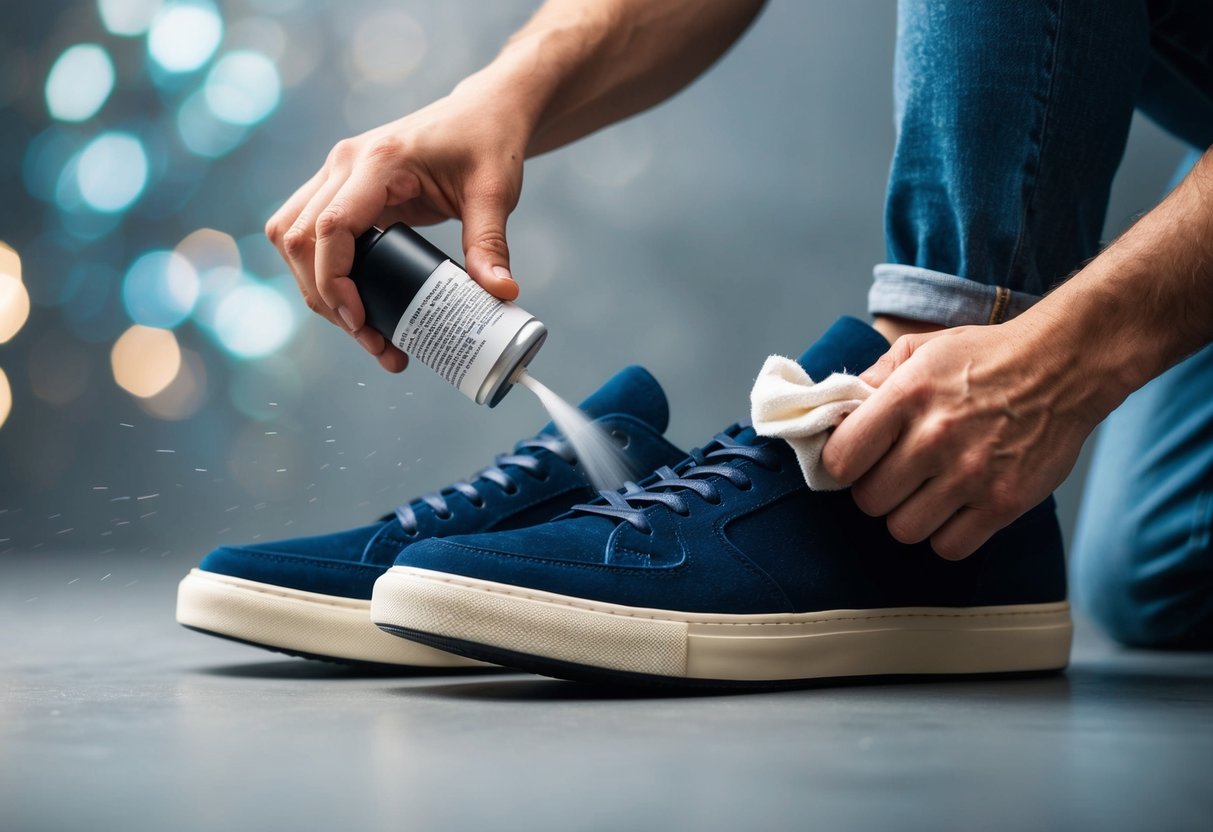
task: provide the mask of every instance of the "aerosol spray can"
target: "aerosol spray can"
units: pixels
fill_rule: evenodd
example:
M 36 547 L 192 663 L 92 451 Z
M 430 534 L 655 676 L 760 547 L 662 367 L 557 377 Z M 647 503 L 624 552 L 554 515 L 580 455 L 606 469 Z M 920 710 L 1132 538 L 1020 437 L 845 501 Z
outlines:
M 548 334 L 543 323 L 514 303 L 497 299 L 475 282 L 462 267 L 409 227 L 398 223 L 383 231 L 375 228 L 357 238 L 355 259 L 351 274 L 365 307 L 367 323 L 412 359 L 422 362 L 479 405 L 497 406 L 535 356 Z

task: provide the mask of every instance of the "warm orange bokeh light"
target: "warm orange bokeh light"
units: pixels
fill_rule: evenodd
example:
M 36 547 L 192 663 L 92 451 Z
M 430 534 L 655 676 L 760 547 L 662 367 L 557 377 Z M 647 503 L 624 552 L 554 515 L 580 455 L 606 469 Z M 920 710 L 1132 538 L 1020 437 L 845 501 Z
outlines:
M 111 363 L 115 380 L 122 388 L 136 396 L 146 398 L 158 394 L 171 384 L 180 370 L 182 358 L 180 349 L 172 331 L 136 325 L 130 328 L 119 337 L 111 352 Z

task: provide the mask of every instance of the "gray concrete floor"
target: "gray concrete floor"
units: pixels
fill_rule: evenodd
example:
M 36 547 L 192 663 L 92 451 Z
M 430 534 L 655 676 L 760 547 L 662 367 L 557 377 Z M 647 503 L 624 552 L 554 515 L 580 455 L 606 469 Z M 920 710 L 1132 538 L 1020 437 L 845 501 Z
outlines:
M 145 554 L 82 555 L 45 551 L 0 560 L 0 830 L 385 829 L 720 829 L 1209 829 L 1213 804 L 1213 656 L 1193 654 L 1152 654 L 1119 650 L 1081 626 L 1071 669 L 1063 676 L 1006 681 L 856 685 L 750 696 L 649 697 L 514 674 L 375 676 L 283 657 L 185 631 L 172 622 L 174 584 L 189 564 Z

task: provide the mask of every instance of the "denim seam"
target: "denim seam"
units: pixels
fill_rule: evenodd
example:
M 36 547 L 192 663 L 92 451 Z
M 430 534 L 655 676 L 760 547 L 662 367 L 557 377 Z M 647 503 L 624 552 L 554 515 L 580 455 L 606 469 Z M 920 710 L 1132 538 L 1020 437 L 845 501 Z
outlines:
M 990 316 L 987 323 L 991 325 L 1002 323 L 1005 319 L 1010 300 L 1010 289 L 1004 286 L 995 287 L 995 297 Z
M 1039 178 L 1041 162 L 1048 143 L 1048 132 L 1051 120 L 1050 108 L 1053 100 L 1053 91 L 1061 46 L 1060 30 L 1062 23 L 1062 8 L 1065 0 L 1056 0 L 1052 30 L 1048 33 L 1054 44 L 1048 62 L 1044 68 L 1047 80 L 1044 99 L 1038 128 L 1039 132 L 1034 155 L 1029 161 L 1030 170 L 1025 170 L 1026 191 L 1019 233 L 1008 264 L 1008 269 L 1003 278 L 1003 286 L 1009 286 L 1016 269 L 1020 267 L 1020 261 L 1024 251 L 1024 239 L 1039 191 Z

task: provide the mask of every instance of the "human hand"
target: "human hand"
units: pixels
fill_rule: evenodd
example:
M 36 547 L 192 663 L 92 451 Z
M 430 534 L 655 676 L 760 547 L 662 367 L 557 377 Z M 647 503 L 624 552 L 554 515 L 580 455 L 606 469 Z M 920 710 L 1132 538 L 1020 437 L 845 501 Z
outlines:
M 1080 359 L 1092 349 L 1068 348 L 1040 322 L 1021 318 L 996 326 L 973 326 L 905 336 L 860 377 L 878 389 L 839 425 L 823 449 L 823 465 L 839 482 L 850 483 L 856 504 L 870 516 L 886 516 L 890 534 L 904 544 L 929 540 L 937 554 L 952 561 L 967 557 L 999 530 L 1047 497 L 1068 475 L 1085 440 L 1111 408 L 1104 403 L 1095 372 Z
M 298 189 L 268 221 L 265 232 L 290 266 L 308 308 L 347 331 L 390 372 L 403 371 L 408 357 L 365 323 L 365 311 L 355 286 L 348 276 L 353 263 L 355 237 L 375 225 L 386 227 L 395 222 L 426 226 L 452 217 L 463 221 L 463 245 L 468 274 L 499 299 L 514 300 L 519 290 L 509 271 L 509 254 L 505 235 L 506 219 L 520 197 L 523 162 L 531 128 L 506 99 L 481 85 L 465 82 L 454 93 L 404 118 L 336 144 L 319 171 Z

